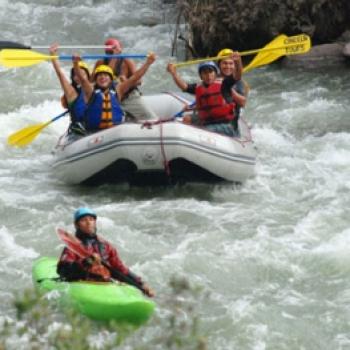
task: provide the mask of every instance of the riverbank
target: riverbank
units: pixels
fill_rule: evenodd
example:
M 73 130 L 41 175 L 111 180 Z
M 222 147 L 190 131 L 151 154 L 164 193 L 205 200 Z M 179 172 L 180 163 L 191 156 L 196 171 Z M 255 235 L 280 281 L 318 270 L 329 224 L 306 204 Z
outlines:
M 293 66 L 317 69 L 328 65 L 332 66 L 337 65 L 348 67 L 350 59 L 350 3 L 345 0 L 335 2 L 318 0 L 311 3 L 305 0 L 297 2 L 263 1 L 256 1 L 243 2 L 232 0 L 222 0 L 219 5 L 216 1 L 178 0 L 176 6 L 178 17 L 178 25 L 183 22 L 183 30 L 178 30 L 177 40 L 185 42 L 188 57 L 199 57 L 214 56 L 221 48 L 228 47 L 240 51 L 261 48 L 279 34 L 283 33 L 289 36 L 304 33 L 311 37 L 313 46 L 308 54 L 287 57 L 285 65 L 289 67 Z

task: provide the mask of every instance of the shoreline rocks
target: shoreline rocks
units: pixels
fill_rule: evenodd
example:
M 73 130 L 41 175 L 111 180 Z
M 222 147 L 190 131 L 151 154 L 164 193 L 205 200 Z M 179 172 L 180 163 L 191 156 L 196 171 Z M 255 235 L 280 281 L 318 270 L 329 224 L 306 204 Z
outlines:
M 318 69 L 326 67 L 336 67 L 340 66 L 344 68 L 349 67 L 350 59 L 350 51 L 348 51 L 348 56 L 344 52 L 346 46 L 350 50 L 350 43 L 346 44 L 338 43 L 334 43 L 330 44 L 325 44 L 313 46 L 308 53 L 300 55 L 287 56 L 283 59 L 282 66 L 285 67 L 291 68 L 291 67 L 295 68 Z
M 305 33 L 311 37 L 314 45 L 308 54 L 285 57 L 283 65 L 290 67 L 301 67 L 314 68 L 328 66 L 349 66 L 350 52 L 350 0 L 315 0 L 311 1 L 307 0 L 287 0 L 283 2 L 279 0 L 252 0 L 245 2 L 238 0 L 223 0 L 219 1 L 211 0 L 202 1 L 196 0 L 176 0 L 176 6 L 178 13 L 186 24 L 185 35 L 180 39 L 186 43 L 188 57 L 199 57 L 214 56 L 221 49 L 226 47 L 240 51 L 261 48 L 278 35 L 283 33 L 289 36 Z M 167 3 L 175 3 L 168 0 Z

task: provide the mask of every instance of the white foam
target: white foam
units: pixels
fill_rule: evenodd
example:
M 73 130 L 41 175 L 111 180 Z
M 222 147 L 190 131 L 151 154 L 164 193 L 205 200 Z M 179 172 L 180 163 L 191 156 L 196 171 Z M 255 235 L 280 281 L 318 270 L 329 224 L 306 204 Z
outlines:
M 38 253 L 31 248 L 27 248 L 15 242 L 15 238 L 11 234 L 6 227 L 2 226 L 0 229 L 0 237 L 2 244 L 2 248 L 1 252 L 2 258 L 8 262 L 17 261 L 21 259 L 32 259 L 38 257 Z M 4 260 L 1 261 L 4 262 Z

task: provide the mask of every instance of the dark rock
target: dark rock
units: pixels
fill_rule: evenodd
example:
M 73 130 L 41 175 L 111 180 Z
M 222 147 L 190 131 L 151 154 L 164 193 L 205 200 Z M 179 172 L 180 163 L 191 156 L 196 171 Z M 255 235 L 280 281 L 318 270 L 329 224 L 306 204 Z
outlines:
M 153 16 L 149 15 L 151 16 L 145 16 L 141 18 L 141 23 L 142 25 L 152 27 L 162 23 L 162 19 L 159 17 Z
M 221 48 L 228 47 L 242 51 L 262 47 L 279 34 L 284 33 L 289 36 L 304 33 L 312 37 L 314 44 L 323 44 L 335 41 L 345 31 L 350 29 L 350 0 L 284 0 L 251 0 L 247 1 L 237 0 L 208 0 L 204 1 L 194 0 L 177 0 L 178 10 L 183 16 L 188 25 L 188 41 L 193 42 L 193 52 L 198 56 L 202 57 L 215 55 Z
M 340 42 L 346 43 L 350 42 L 350 30 L 346 30 L 346 31 L 342 33 L 342 35 L 335 41 Z

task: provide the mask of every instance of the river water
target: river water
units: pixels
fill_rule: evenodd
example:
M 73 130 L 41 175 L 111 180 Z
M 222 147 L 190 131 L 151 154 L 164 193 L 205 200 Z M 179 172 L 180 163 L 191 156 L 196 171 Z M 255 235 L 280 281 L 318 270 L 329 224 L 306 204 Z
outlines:
M 11 303 L 15 292 L 31 286 L 31 265 L 34 259 L 42 255 L 58 256 L 62 248 L 54 229 L 59 226 L 72 230 L 72 213 L 78 206 L 87 205 L 95 209 L 99 216 L 98 222 L 99 232 L 117 246 L 123 259 L 134 271 L 143 276 L 156 291 L 158 301 L 168 293 L 168 280 L 173 275 L 185 276 L 209 293 L 205 301 L 189 300 L 199 308 L 201 333 L 206 335 L 209 349 L 350 349 L 350 161 L 349 70 L 326 70 L 319 72 L 287 69 L 271 66 L 248 72 L 245 78 L 251 87 L 250 98 L 244 115 L 252 125 L 252 131 L 258 151 L 256 176 L 241 186 L 195 184 L 172 188 L 130 188 L 125 185 L 91 188 L 66 186 L 54 178 L 50 170 L 51 152 L 58 138 L 66 129 L 68 121 L 63 118 L 46 128 L 30 146 L 24 149 L 11 148 L 6 141 L 8 135 L 28 125 L 44 122 L 61 113 L 59 85 L 50 63 L 42 63 L 31 67 L 14 69 L 0 68 L 0 115 L 2 130 L 0 137 L 0 235 L 2 246 L 0 253 L 0 315 L 13 317 L 14 310 Z M 127 53 L 143 53 L 153 50 L 160 56 L 144 79 L 144 93 L 177 90 L 164 68 L 170 57 L 173 27 L 163 20 L 169 18 L 167 9 L 162 7 L 160 1 L 134 0 L 37 0 L 0 0 L 0 27 L 2 39 L 34 45 L 48 45 L 53 42 L 78 45 L 101 44 L 107 36 L 117 36 L 122 42 Z M 151 323 L 143 341 L 147 342 L 154 334 L 163 332 L 160 325 Z M 194 67 L 181 71 L 184 77 L 191 80 L 198 78 Z M 154 17 L 159 20 L 159 25 L 147 26 L 145 22 Z M 167 311 L 159 307 L 157 317 L 165 317 Z

